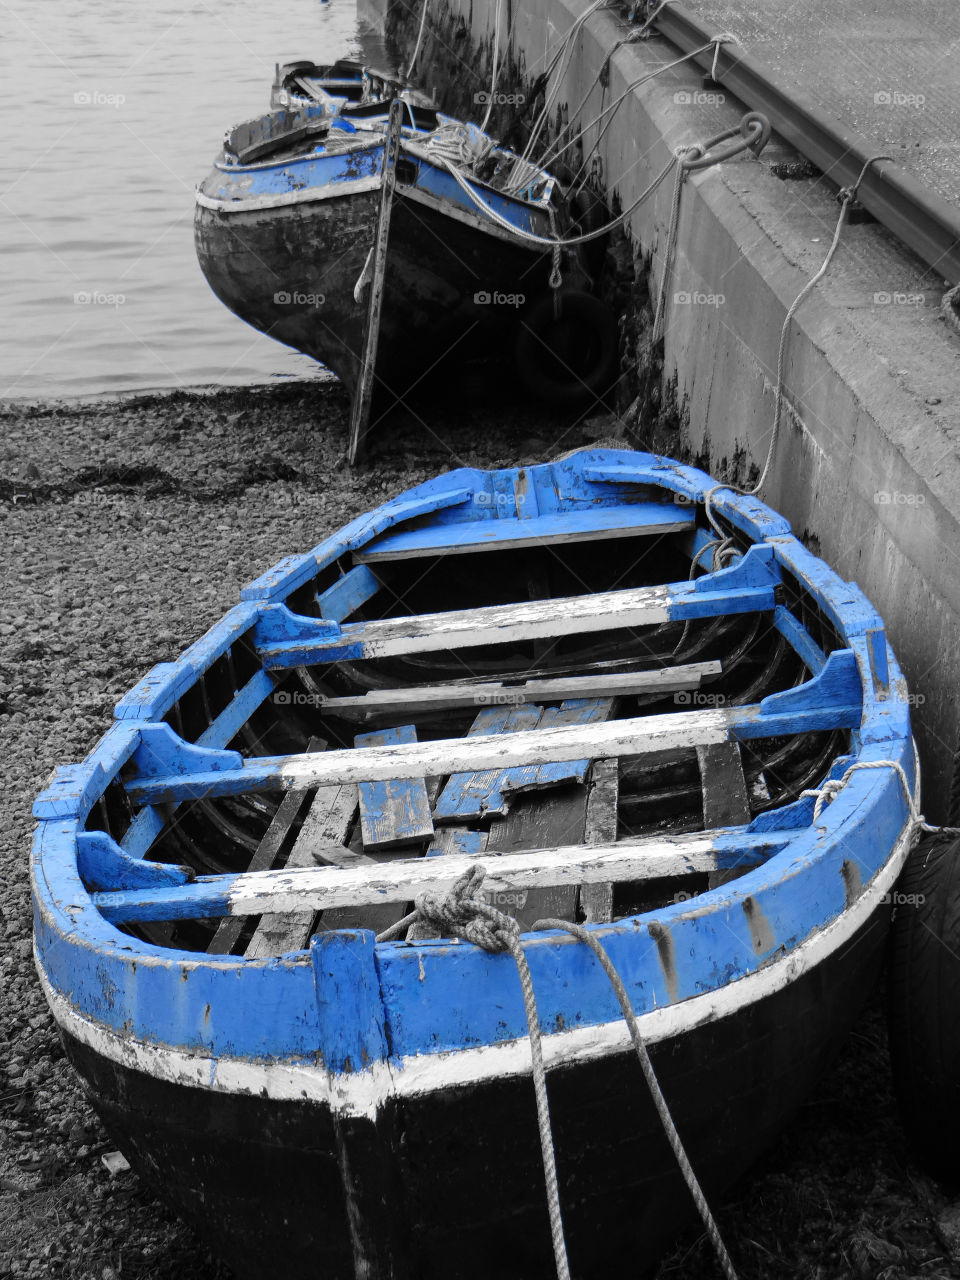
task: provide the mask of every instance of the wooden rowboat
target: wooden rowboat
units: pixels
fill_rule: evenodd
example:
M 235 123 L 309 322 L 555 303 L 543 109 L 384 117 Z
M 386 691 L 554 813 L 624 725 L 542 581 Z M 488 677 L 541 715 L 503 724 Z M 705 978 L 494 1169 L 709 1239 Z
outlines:
M 532 928 L 543 917 L 584 921 L 620 974 L 689 1157 L 709 1194 L 724 1189 L 767 1147 L 830 1060 L 875 980 L 887 933 L 891 892 L 911 841 L 910 796 L 917 782 L 905 686 L 872 605 L 809 552 L 771 509 L 669 459 L 621 450 L 594 450 L 519 470 L 456 470 L 400 495 L 303 554 L 289 555 L 243 591 L 241 602 L 176 661 L 155 667 L 117 706 L 115 723 L 82 764 L 59 769 L 37 802 L 33 870 L 37 969 L 69 1054 L 104 1121 L 137 1171 L 204 1234 L 241 1277 L 533 1277 L 552 1270 L 523 999 L 512 958 L 434 934 L 424 919 L 379 942 L 426 889 L 442 896 L 470 868 L 486 868 L 486 901 L 519 921 L 539 1009 L 567 1240 L 574 1275 L 599 1277 L 654 1261 L 693 1212 L 639 1069 L 616 998 L 592 951 L 563 932 Z
M 551 242 L 573 226 L 555 177 L 500 146 L 482 130 L 417 104 L 406 94 L 397 157 L 391 164 L 391 213 L 382 287 L 378 280 L 379 344 L 376 362 L 377 394 L 385 405 L 404 394 L 451 355 L 492 349 L 508 356 L 519 342 L 521 376 L 570 402 L 588 400 L 608 391 L 618 372 L 617 325 L 609 310 L 591 294 L 579 251 L 563 251 L 564 322 L 557 321 L 550 282 L 553 265 Z M 196 196 L 195 241 L 200 267 L 216 296 L 245 322 L 318 360 L 334 372 L 353 396 L 360 378 L 373 270 L 372 263 L 388 154 L 388 101 L 374 100 L 330 112 L 333 99 L 324 93 L 313 99 L 282 88 L 283 104 L 233 130 Z

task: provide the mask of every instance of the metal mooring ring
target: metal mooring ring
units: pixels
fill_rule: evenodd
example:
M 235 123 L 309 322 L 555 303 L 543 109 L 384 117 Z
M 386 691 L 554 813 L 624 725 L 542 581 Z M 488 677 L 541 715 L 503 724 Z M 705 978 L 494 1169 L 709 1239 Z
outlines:
M 770 138 L 771 126 L 767 117 L 755 111 L 744 115 L 738 125 L 715 136 L 703 144 L 701 157 L 681 161 L 685 170 L 696 170 L 726 161 L 746 150 L 751 150 L 758 156 Z M 714 148 L 731 139 L 735 139 L 726 147 L 714 152 Z

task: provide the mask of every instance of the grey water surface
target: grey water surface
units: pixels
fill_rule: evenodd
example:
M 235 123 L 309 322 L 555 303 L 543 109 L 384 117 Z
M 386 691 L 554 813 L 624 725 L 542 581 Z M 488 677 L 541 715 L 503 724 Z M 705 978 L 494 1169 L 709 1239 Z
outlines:
M 275 63 L 306 57 L 325 62 L 350 54 L 385 66 L 391 61 L 376 24 L 377 0 L 150 0 L 4 0 L 0 101 L 5 126 L 0 156 L 0 397 L 42 398 L 212 384 L 238 384 L 317 374 L 316 362 L 254 331 L 228 312 L 210 291 L 196 263 L 192 231 L 194 187 L 210 167 L 226 128 L 267 109 Z

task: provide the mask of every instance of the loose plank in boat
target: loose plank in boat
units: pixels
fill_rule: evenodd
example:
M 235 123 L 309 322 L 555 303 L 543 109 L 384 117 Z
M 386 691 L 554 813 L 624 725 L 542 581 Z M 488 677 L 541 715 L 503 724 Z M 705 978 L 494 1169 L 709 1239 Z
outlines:
M 200 878 L 191 884 L 96 894 L 93 901 L 107 919 L 115 922 L 197 918 L 216 916 L 327 910 L 332 907 L 376 903 L 407 903 L 423 890 L 444 892 L 477 861 L 476 855 L 405 859 L 348 867 L 303 868 Z M 530 889 L 564 884 L 629 882 L 757 865 L 797 837 L 797 830 L 753 832 L 731 829 L 718 832 L 701 832 L 661 838 L 630 839 L 588 848 L 578 845 L 491 857 L 483 863 L 488 872 L 485 889 Z
M 420 529 L 409 529 L 385 534 L 353 554 L 360 563 L 537 546 L 547 541 L 569 543 L 635 536 L 648 536 L 685 531 L 692 527 L 695 513 L 692 508 L 661 502 L 648 502 L 618 506 L 596 507 L 528 518 L 502 518 L 429 525 Z
M 616 842 L 618 819 L 619 764 L 616 759 L 596 760 L 591 771 L 590 791 L 587 803 L 584 842 L 588 847 Z M 611 882 L 581 885 L 580 900 L 587 923 L 611 921 L 613 914 L 613 886 Z
M 696 689 L 703 678 L 721 674 L 721 664 L 717 660 L 649 671 L 528 680 L 521 683 L 487 682 L 424 686 L 398 690 L 373 690 L 362 696 L 332 697 L 323 701 L 322 710 L 326 713 L 348 716 L 421 712 L 477 706 L 504 705 L 613 696 L 626 696 Z
M 434 834 L 425 779 L 420 777 L 361 783 L 359 792 L 360 814 L 364 848 L 368 850 L 392 848 L 418 842 Z M 354 742 L 356 748 L 368 748 L 396 744 L 417 742 L 416 730 L 413 724 L 380 731 L 356 735 Z

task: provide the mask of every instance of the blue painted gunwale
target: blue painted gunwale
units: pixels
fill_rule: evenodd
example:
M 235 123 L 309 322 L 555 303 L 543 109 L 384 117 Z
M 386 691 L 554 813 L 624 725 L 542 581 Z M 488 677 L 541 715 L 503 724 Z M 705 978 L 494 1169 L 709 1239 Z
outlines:
M 705 473 L 650 455 L 591 450 L 554 465 L 488 474 L 464 468 L 417 487 L 349 525 L 302 557 L 289 557 L 244 592 L 245 601 L 175 663 L 164 664 L 142 683 L 142 702 L 128 694 L 116 723 L 82 764 L 62 773 L 63 784 L 41 799 L 32 859 L 37 955 L 48 982 L 85 1018 L 127 1037 L 215 1057 L 334 1065 L 350 1011 L 341 1003 L 335 1013 L 318 1005 L 310 952 L 265 961 L 210 957 L 144 945 L 106 923 L 79 877 L 77 837 L 98 794 L 139 746 L 140 726 L 161 716 L 205 666 L 252 628 L 266 603 L 281 602 L 317 572 L 403 519 L 496 519 L 496 507 L 476 496 L 493 494 L 509 475 L 557 506 L 621 504 L 635 485 L 655 485 L 696 503 L 715 484 Z M 812 800 L 757 818 L 750 826 L 760 831 L 791 820 L 798 834 L 789 847 L 731 885 L 655 912 L 595 928 L 624 978 L 638 1015 L 724 986 L 794 947 L 843 913 L 851 865 L 866 887 L 886 863 L 908 817 L 905 797 L 892 769 L 856 772 L 812 829 Z M 440 1053 L 524 1037 L 524 1013 L 512 961 L 462 944 L 425 941 L 379 945 L 375 950 L 389 1058 L 398 1067 L 408 1055 Z M 857 760 L 896 760 L 914 782 L 914 759 L 904 684 L 892 652 L 886 648 L 889 687 L 875 681 L 878 617 L 865 597 L 801 547 L 782 519 L 761 504 L 720 489 L 713 495 L 714 510 L 772 549 L 775 561 L 807 586 L 855 656 L 863 687 L 863 717 L 851 749 Z M 528 935 L 526 946 L 545 1031 L 600 1025 L 620 1016 L 608 983 L 587 950 L 553 935 Z M 668 988 L 653 935 L 662 930 L 670 937 L 677 981 Z M 751 918 L 764 917 L 770 945 L 758 949 L 744 904 L 749 897 Z
M 200 184 L 199 193 L 210 200 L 224 201 L 223 213 L 243 212 L 244 206 L 262 197 L 294 195 L 304 201 L 336 197 L 338 185 L 346 190 L 364 178 L 378 178 L 383 164 L 384 139 L 372 130 L 358 130 L 349 122 L 334 116 L 330 127 L 345 127 L 355 134 L 356 142 L 349 147 L 326 154 L 322 140 L 311 150 L 296 157 L 243 164 L 236 160 L 216 160 L 211 174 Z M 504 193 L 474 178 L 474 184 L 492 209 L 522 230 L 545 236 L 549 232 L 548 213 L 550 185 L 542 196 L 532 200 Z M 416 177 L 412 187 L 455 207 L 482 223 L 484 218 L 448 171 L 419 154 L 414 155 L 404 149 L 404 154 L 416 166 Z M 414 141 L 427 135 L 425 131 L 404 127 L 403 138 Z

